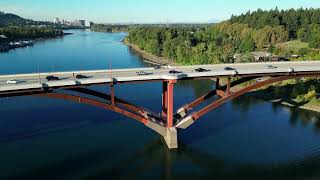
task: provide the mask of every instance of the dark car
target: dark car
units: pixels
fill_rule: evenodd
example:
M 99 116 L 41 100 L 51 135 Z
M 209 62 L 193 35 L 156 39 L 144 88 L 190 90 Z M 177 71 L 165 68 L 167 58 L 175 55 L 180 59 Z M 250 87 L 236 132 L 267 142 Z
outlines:
M 48 81 L 54 81 L 59 80 L 59 78 L 55 76 L 47 76 L 46 79 Z
M 237 69 L 230 67 L 225 67 L 224 70 L 228 71 L 235 70 Z
M 197 72 L 207 72 L 212 71 L 207 69 L 202 68 L 198 68 L 194 70 Z
M 76 75 L 76 79 L 86 79 L 90 77 L 83 75 L 78 74 L 80 75 Z
M 278 68 L 272 65 L 267 65 L 267 68 L 270 69 L 276 69 Z
M 176 74 L 183 73 L 181 71 L 171 70 L 168 72 L 171 74 Z

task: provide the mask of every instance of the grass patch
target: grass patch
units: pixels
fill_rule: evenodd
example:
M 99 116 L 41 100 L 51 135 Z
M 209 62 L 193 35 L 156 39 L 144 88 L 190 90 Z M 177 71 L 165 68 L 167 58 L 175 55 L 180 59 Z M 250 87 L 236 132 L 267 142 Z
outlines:
M 290 52 L 299 52 L 299 50 L 304 48 L 308 48 L 309 44 L 310 43 L 306 43 L 299 40 L 293 40 L 291 41 L 290 41 L 278 44 L 277 47 L 283 49 L 289 49 Z

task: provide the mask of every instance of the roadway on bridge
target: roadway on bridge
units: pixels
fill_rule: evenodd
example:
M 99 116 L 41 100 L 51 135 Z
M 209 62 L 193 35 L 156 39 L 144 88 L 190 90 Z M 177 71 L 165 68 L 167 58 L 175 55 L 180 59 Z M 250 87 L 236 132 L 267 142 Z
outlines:
M 248 75 L 265 74 L 288 73 L 289 71 L 300 72 L 320 72 L 320 61 L 306 61 L 300 62 L 279 62 L 257 63 L 235 64 L 204 65 L 190 66 L 165 67 L 157 68 L 146 68 L 124 69 L 107 70 L 85 71 L 58 72 L 46 73 L 23 74 L 9 75 L 0 75 L 0 92 L 33 89 L 45 87 L 60 87 L 67 86 L 86 85 L 107 83 L 114 82 L 146 81 L 152 80 L 181 79 L 188 79 L 200 77 L 208 77 L 231 76 L 238 75 L 236 76 Z M 59 81 L 47 81 L 46 77 L 50 75 L 59 77 Z M 83 75 L 89 77 L 84 79 L 76 79 L 75 75 Z M 205 72 L 196 72 L 196 68 L 203 68 L 209 70 Z M 7 80 L 16 80 L 20 82 L 16 84 L 8 84 Z M 169 73 L 172 69 L 181 72 L 175 74 Z M 147 75 L 138 75 L 137 72 L 145 72 Z

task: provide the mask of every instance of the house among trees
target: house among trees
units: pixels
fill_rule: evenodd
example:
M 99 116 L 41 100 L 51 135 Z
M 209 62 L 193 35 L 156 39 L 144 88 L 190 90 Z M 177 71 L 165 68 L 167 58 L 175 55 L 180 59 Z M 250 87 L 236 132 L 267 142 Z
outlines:
M 280 60 L 279 56 L 273 54 L 268 52 L 261 51 L 259 52 L 244 53 L 242 54 L 238 53 L 234 54 L 234 56 L 233 58 L 235 63 L 248 62 L 257 62 L 274 61 L 278 61 Z
M 275 55 L 271 54 L 273 53 L 266 52 L 260 51 L 262 52 L 252 52 L 251 54 L 253 58 L 254 58 L 256 62 L 267 61 L 279 61 L 279 57 Z

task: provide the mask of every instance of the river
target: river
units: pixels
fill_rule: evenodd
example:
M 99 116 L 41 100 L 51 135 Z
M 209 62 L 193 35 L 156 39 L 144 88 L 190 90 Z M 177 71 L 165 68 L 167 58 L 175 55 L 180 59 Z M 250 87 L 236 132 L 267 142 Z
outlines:
M 163 179 L 255 179 L 277 179 L 286 180 L 320 178 L 320 113 L 290 108 L 274 104 L 247 96 L 243 96 L 218 108 L 201 119 L 187 130 L 179 130 L 179 150 L 169 151 L 160 136 L 136 121 L 118 114 L 94 107 L 58 100 L 41 97 L 26 97 L 4 98 L 0 99 L 0 179 L 78 179 L 142 179 L 146 178 Z M 12 50 L 7 53 L 0 54 L 0 74 L 26 73 L 37 72 L 128 68 L 149 66 L 141 58 L 130 51 L 128 47 L 120 42 L 127 35 L 123 33 L 98 33 L 81 30 L 74 30 L 72 34 L 59 39 L 45 40 L 37 43 L 32 47 Z M 142 84 L 116 85 L 116 96 L 157 112 L 161 112 L 161 83 L 156 83 Z M 175 87 L 175 109 L 183 105 L 213 88 L 213 81 L 185 81 L 178 83 Z M 89 87 L 104 92 L 108 90 L 107 86 Z

